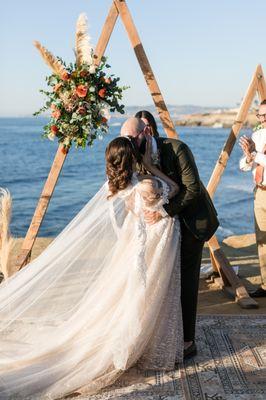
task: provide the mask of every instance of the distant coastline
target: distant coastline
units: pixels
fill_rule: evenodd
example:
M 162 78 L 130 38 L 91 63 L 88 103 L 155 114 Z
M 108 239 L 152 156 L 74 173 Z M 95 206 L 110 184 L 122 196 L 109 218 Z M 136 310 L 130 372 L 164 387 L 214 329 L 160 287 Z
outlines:
M 220 110 L 212 112 L 206 113 L 198 113 L 185 115 L 181 118 L 175 121 L 175 126 L 188 126 L 192 127 L 201 126 L 217 128 L 231 128 L 236 119 L 237 113 L 238 110 L 231 109 L 233 110 Z M 256 113 L 253 111 L 248 115 L 243 127 L 249 128 L 253 128 L 257 122 Z
M 236 119 L 238 108 L 226 108 L 208 107 L 192 105 L 168 105 L 169 112 L 176 126 L 200 127 L 229 128 L 232 126 Z M 129 106 L 125 107 L 125 114 L 116 113 L 112 113 L 112 120 L 124 119 L 134 115 L 141 110 L 146 110 L 151 112 L 159 122 L 159 118 L 154 105 L 147 105 L 145 106 Z M 252 128 L 257 124 L 256 112 L 254 109 L 249 112 L 247 119 L 245 122 L 244 127 L 248 128 Z M 0 116 L 1 119 L 14 118 L 36 118 L 33 115 L 23 115 L 19 116 Z M 44 115 L 37 117 L 39 119 L 47 119 L 51 116 L 45 113 Z M 110 125 L 118 124 L 118 122 L 114 122 Z

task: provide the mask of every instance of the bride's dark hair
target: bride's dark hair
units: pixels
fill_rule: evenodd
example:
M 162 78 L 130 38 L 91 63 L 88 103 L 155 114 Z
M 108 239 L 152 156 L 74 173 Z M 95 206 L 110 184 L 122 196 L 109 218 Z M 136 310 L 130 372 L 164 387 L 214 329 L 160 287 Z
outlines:
M 141 156 L 138 150 L 137 146 L 133 137 L 118 137 L 110 142 L 106 149 L 105 155 L 106 163 L 106 173 L 108 178 L 108 182 L 109 188 L 111 194 L 107 197 L 109 198 L 127 187 L 131 180 L 133 172 L 133 164 L 134 158 L 137 162 L 141 162 Z

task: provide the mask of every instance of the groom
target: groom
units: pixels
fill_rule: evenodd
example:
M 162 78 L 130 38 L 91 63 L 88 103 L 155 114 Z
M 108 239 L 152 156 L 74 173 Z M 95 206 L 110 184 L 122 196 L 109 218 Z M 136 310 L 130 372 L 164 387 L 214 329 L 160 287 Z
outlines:
M 199 175 L 192 152 L 186 144 L 181 141 L 176 139 L 160 138 L 153 139 L 153 146 L 154 160 L 159 158 L 161 171 L 178 183 L 180 189 L 179 193 L 164 206 L 165 211 L 163 213 L 155 212 L 145 212 L 145 218 L 146 222 L 152 224 L 157 222 L 162 218 L 168 215 L 172 217 L 178 215 L 180 220 L 181 230 L 181 298 L 183 319 L 184 341 L 184 358 L 193 357 L 197 352 L 195 341 L 195 330 L 199 277 L 202 253 L 204 242 L 209 240 L 216 230 L 219 224 L 216 211 L 206 189 L 200 181 Z M 145 152 L 146 139 L 145 135 L 149 134 L 149 129 L 141 119 L 133 117 L 128 119 L 122 126 L 121 131 L 121 136 L 134 136 L 141 153 Z

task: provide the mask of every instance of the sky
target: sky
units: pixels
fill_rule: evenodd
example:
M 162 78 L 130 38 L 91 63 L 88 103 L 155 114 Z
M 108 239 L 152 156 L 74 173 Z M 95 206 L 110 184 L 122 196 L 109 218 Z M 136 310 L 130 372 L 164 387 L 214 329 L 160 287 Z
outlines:
M 147 55 L 165 100 L 169 104 L 183 105 L 188 104 L 221 107 L 236 107 L 244 95 L 257 64 L 261 63 L 266 72 L 266 0 L 161 0 L 128 0 L 127 2 Z M 1 66 L 0 83 L 1 90 L 0 105 L 0 116 L 19 116 L 30 115 L 42 106 L 44 100 L 38 89 L 45 88 L 45 76 L 49 75 L 50 71 L 33 45 L 33 40 L 38 40 L 54 54 L 69 62 L 74 60 L 75 26 L 78 16 L 82 11 L 87 14 L 92 42 L 96 44 L 112 0 L 47 0 L 43 1 L 23 0 L 5 1 L 1 3 L 0 24 Z M 115 75 L 120 76 L 122 84 L 130 86 L 124 96 L 124 104 L 141 106 L 151 104 L 152 100 L 124 28 L 119 18 L 105 53 Z

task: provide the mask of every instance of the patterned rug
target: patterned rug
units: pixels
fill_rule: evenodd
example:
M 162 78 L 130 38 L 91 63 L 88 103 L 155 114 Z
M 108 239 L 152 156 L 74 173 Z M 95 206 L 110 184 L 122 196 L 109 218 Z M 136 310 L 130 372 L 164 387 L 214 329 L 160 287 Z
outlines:
M 197 339 L 198 355 L 192 359 L 187 361 L 176 370 L 170 373 L 154 372 L 147 372 L 143 373 L 133 368 L 125 373 L 121 379 L 113 386 L 95 396 L 77 396 L 76 400 L 104 400 L 108 399 L 127 400 L 137 400 L 141 399 L 150 400 L 244 400 L 266 400 L 266 316 L 261 315 L 255 316 L 218 316 L 199 316 L 197 328 Z

